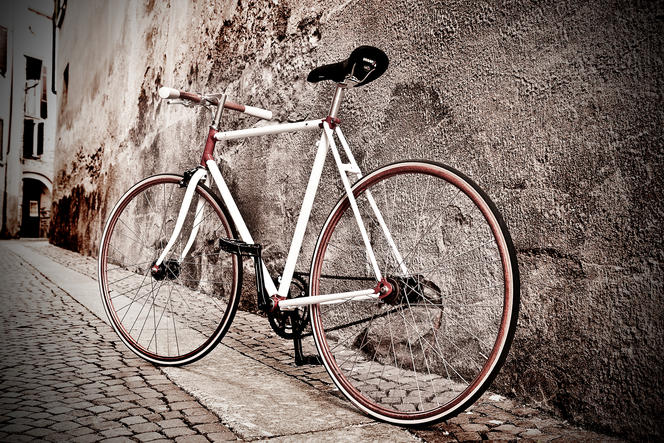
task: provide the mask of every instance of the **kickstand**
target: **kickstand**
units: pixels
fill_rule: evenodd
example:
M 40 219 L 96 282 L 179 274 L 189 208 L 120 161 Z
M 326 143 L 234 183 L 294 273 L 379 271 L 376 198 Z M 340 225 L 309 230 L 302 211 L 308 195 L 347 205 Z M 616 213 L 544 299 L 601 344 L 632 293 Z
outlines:
M 301 337 L 293 337 L 295 356 L 295 363 L 297 366 L 308 365 L 322 365 L 322 361 L 318 355 L 310 355 L 304 356 L 302 350 L 302 341 Z

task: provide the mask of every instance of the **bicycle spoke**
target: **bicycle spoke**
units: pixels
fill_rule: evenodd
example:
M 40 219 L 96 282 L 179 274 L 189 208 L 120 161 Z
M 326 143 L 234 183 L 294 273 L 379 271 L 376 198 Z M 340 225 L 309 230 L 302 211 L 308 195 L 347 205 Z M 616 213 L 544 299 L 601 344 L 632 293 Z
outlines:
M 420 174 L 418 162 L 388 166 L 365 179 L 370 185 L 357 184 L 357 201 L 381 272 L 392 285 L 393 293 L 374 300 L 353 300 L 321 305 L 313 314 L 317 316 L 312 332 L 334 382 L 352 399 L 371 411 L 372 415 L 388 421 L 417 419 L 423 422 L 441 419 L 464 403 L 468 394 L 486 388 L 489 374 L 497 369 L 495 365 L 484 371 L 502 350 L 490 344 L 507 340 L 505 332 L 498 327 L 504 312 L 505 268 L 501 265 L 507 258 L 491 225 L 493 219 L 484 215 L 493 210 L 477 199 L 477 194 L 456 175 L 451 175 L 442 167 L 424 163 Z M 359 281 L 345 276 L 361 276 L 368 268 L 368 260 L 350 209 L 338 207 L 328 219 L 314 257 L 312 281 L 317 282 L 317 291 L 311 295 L 343 292 L 355 289 Z M 383 220 L 379 221 L 365 194 L 371 193 Z M 394 244 L 388 242 L 384 225 Z
M 163 364 L 175 364 L 199 358 L 212 349 L 211 345 L 227 331 L 239 298 L 238 263 L 230 254 L 214 249 L 213 242 L 218 238 L 231 237 L 231 228 L 215 198 L 201 187 L 197 188 L 189 210 L 185 213 L 181 231 L 161 265 L 162 269 L 153 275 L 150 266 L 163 252 L 178 217 L 184 189 L 179 186 L 180 177 L 165 175 L 147 179 L 123 197 L 124 204 L 111 215 L 110 232 L 105 233 L 104 255 L 100 259 L 105 304 L 113 314 L 111 320 L 115 329 L 134 352 L 151 361 Z M 196 235 L 186 258 L 179 261 L 186 244 L 195 230 Z M 221 295 L 205 295 L 204 292 L 214 292 Z

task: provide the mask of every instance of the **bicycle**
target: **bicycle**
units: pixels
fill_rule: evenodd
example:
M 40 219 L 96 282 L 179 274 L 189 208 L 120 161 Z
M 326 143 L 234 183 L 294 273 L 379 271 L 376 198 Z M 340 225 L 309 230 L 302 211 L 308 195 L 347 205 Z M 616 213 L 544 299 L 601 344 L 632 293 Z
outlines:
M 242 259 L 248 257 L 254 260 L 258 304 L 279 336 L 298 339 L 310 325 L 319 356 L 335 386 L 358 408 L 376 419 L 407 425 L 431 423 L 451 417 L 468 407 L 488 388 L 505 359 L 515 331 L 519 304 L 519 276 L 515 251 L 505 223 L 486 193 L 460 171 L 433 161 L 414 160 L 392 163 L 363 175 L 342 132 L 338 115 L 346 90 L 373 82 L 385 72 L 390 62 L 383 51 L 363 45 L 342 62 L 317 67 L 307 76 L 310 82 L 333 81 L 337 87 L 326 118 L 227 131 L 219 130 L 224 108 L 271 121 L 271 111 L 232 102 L 223 94 L 198 94 L 162 87 L 159 96 L 189 106 L 203 105 L 214 112 L 200 165 L 182 174 L 161 174 L 143 179 L 126 192 L 111 211 L 102 236 L 98 261 L 99 284 L 108 318 L 123 342 L 137 355 L 157 365 L 182 365 L 198 360 L 212 350 L 228 330 L 238 307 L 243 278 Z M 255 136 L 321 129 L 312 170 L 278 288 L 261 258 L 262 245 L 255 243 L 213 156 L 216 142 Z M 319 233 L 309 273 L 294 272 L 328 151 L 332 153 L 344 190 Z M 220 197 L 210 189 L 216 184 Z

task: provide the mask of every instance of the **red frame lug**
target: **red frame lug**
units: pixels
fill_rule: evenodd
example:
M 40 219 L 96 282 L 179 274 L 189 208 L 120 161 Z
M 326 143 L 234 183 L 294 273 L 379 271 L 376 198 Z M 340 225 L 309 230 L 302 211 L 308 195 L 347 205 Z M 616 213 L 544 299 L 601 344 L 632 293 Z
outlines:
M 334 118 L 330 116 L 328 116 L 324 119 L 323 119 L 319 125 L 320 128 L 323 128 L 323 122 L 327 122 L 331 129 L 336 129 L 334 128 L 342 122 L 339 118 Z
M 380 294 L 378 298 L 382 299 L 389 296 L 392 292 L 393 290 L 393 286 L 388 282 L 386 278 L 383 278 L 380 282 L 379 281 L 374 289 L 374 293 L 376 294 Z
M 272 302 L 271 312 L 275 311 L 278 308 L 279 302 L 286 300 L 286 297 L 282 297 L 277 294 L 270 296 L 270 299 Z
M 203 154 L 201 160 L 201 166 L 206 167 L 206 162 L 213 159 L 213 154 L 215 146 L 217 141 L 214 137 L 218 131 L 211 127 L 210 127 Z

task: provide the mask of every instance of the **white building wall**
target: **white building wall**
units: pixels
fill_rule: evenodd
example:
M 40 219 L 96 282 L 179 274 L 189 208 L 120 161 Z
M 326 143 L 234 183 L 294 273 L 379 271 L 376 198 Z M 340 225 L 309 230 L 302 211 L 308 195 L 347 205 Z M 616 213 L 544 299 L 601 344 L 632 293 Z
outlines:
M 2 2 L 2 13 L 0 17 L 0 25 L 8 29 L 7 58 L 7 71 L 4 77 L 0 76 L 0 117 L 4 122 L 3 151 L 3 167 L 0 179 L 0 190 L 4 191 L 6 185 L 6 209 L 2 208 L 6 218 L 3 234 L 15 237 L 20 231 L 22 211 L 23 178 L 27 177 L 39 180 L 44 185 L 45 191 L 41 204 L 50 214 L 50 204 L 52 187 L 56 121 L 56 97 L 51 88 L 52 68 L 52 24 L 50 17 L 53 13 L 53 0 L 28 0 L 20 2 Z M 46 68 L 47 116 L 44 120 L 43 154 L 37 159 L 23 159 L 23 146 L 26 91 L 26 56 L 41 60 L 42 66 Z

